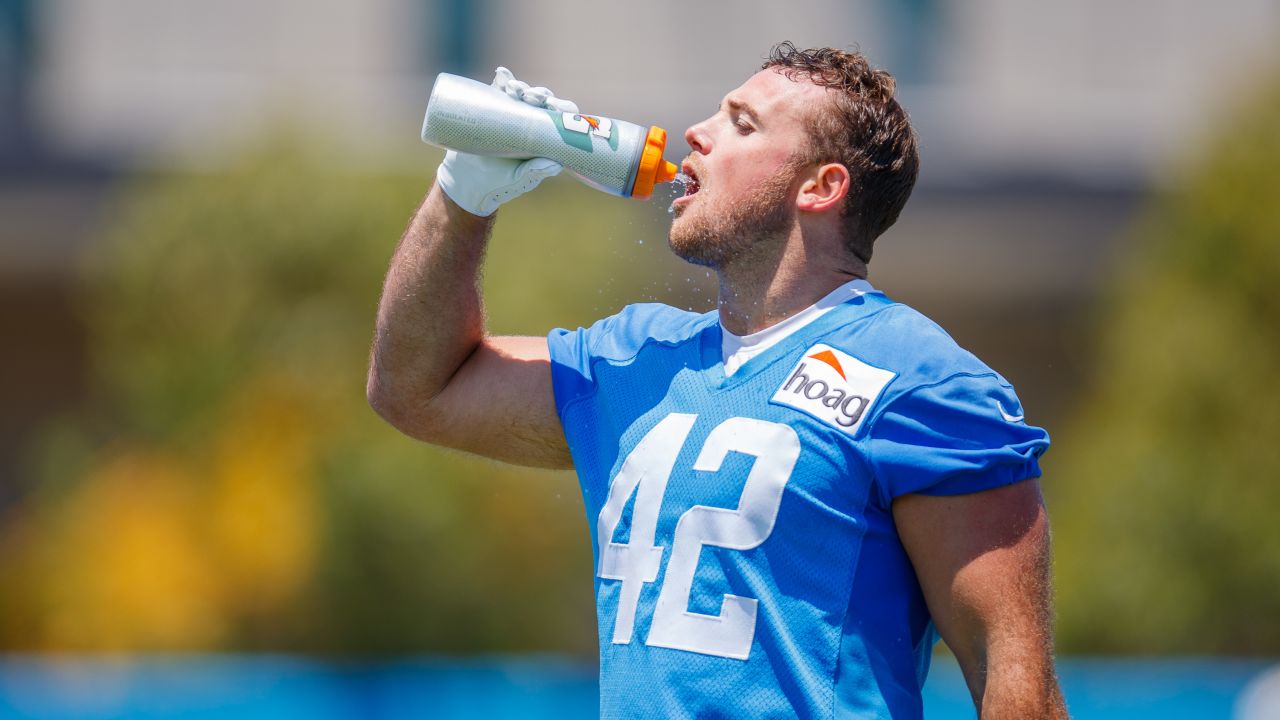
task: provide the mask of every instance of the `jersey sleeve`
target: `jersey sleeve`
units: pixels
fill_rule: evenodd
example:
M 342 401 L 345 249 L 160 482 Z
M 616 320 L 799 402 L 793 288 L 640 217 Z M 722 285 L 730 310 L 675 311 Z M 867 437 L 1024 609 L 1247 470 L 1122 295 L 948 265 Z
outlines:
M 547 339 L 552 368 L 553 386 L 557 411 L 563 422 L 566 409 L 575 403 L 588 398 L 598 390 L 594 364 L 599 359 L 621 364 L 629 362 L 650 342 L 674 342 L 688 337 L 704 324 L 707 316 L 683 311 L 658 303 L 640 303 L 627 306 L 615 315 L 602 319 L 589 327 L 574 330 L 556 329 L 549 333 Z
M 928 495 L 963 495 L 1007 485 L 1041 475 L 1038 460 L 1050 443 L 1046 430 L 1025 423 L 1023 409 L 1010 385 L 993 373 L 980 375 L 958 374 L 936 384 L 920 386 L 894 398 L 875 420 L 868 435 L 869 457 L 885 506 L 901 494 L 916 493 Z
M 567 443 L 585 487 L 606 481 L 617 451 L 619 438 L 635 411 L 628 405 L 643 395 L 646 373 L 633 367 L 643 349 L 653 343 L 679 343 L 694 336 L 706 321 L 705 317 L 657 303 L 631 304 L 617 314 L 599 321 L 587 328 L 553 330 L 547 337 L 551 366 L 554 401 Z M 620 369 L 626 376 L 625 382 L 619 377 Z
M 596 385 L 593 375 L 592 361 L 601 338 L 607 336 L 610 330 L 618 321 L 616 315 L 598 321 L 589 327 L 570 330 L 559 328 L 552 330 L 547 337 L 556 410 L 563 422 L 566 407 L 584 399 L 595 393 Z

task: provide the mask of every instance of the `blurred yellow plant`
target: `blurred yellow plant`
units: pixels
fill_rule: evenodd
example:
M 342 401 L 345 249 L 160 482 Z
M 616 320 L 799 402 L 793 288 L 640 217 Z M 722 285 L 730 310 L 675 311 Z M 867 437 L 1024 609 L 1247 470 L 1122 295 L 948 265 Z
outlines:
M 224 421 L 214 451 L 208 521 L 211 529 L 212 550 L 232 600 L 242 611 L 257 612 L 273 610 L 290 601 L 309 577 L 314 562 L 317 529 L 315 493 L 311 468 L 314 441 L 313 417 L 300 402 L 267 383 L 256 383 L 243 391 Z
M 39 642 L 45 649 L 107 650 L 188 648 L 217 644 L 229 628 L 222 607 L 225 597 L 217 568 L 210 560 L 201 499 L 195 479 L 184 464 L 160 452 L 131 448 L 107 451 L 69 501 L 39 550 L 45 557 L 41 581 L 46 612 Z

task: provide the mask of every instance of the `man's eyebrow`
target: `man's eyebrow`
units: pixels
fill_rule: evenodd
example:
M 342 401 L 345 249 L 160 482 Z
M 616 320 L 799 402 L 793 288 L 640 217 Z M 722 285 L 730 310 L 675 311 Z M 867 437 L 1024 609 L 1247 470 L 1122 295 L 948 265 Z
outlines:
M 732 97 L 726 97 L 723 102 L 728 108 L 748 116 L 754 121 L 758 123 L 760 122 L 759 116 L 752 107 L 747 103 Z

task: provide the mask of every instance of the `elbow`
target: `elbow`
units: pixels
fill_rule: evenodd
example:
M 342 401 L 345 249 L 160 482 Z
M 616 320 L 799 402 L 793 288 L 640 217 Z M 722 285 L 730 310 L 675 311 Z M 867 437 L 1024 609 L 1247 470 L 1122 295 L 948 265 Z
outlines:
M 371 363 L 366 385 L 366 399 L 371 409 L 386 422 L 406 435 L 427 442 L 432 442 L 438 433 L 438 424 L 434 419 L 429 399 L 423 399 L 422 395 L 388 381 L 378 370 L 376 363 Z
M 391 395 L 377 377 L 376 369 L 371 367 L 366 384 L 366 399 L 370 407 L 378 416 L 394 425 L 393 418 L 397 416 Z
M 371 409 L 381 418 L 394 426 L 398 425 L 396 420 L 402 415 L 402 411 L 397 408 L 394 393 L 390 391 L 385 382 L 381 379 L 376 362 L 371 362 L 366 383 L 366 399 Z

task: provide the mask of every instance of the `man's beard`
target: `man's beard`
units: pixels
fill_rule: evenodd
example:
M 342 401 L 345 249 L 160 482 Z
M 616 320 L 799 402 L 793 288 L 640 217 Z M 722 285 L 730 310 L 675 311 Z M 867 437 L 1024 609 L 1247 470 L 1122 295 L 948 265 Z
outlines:
M 718 269 L 745 254 L 758 244 L 785 232 L 791 226 L 790 189 L 795 169 L 789 166 L 744 196 L 728 200 L 722 209 L 709 196 L 687 207 L 673 223 L 669 237 L 669 246 L 678 256 L 691 263 Z

